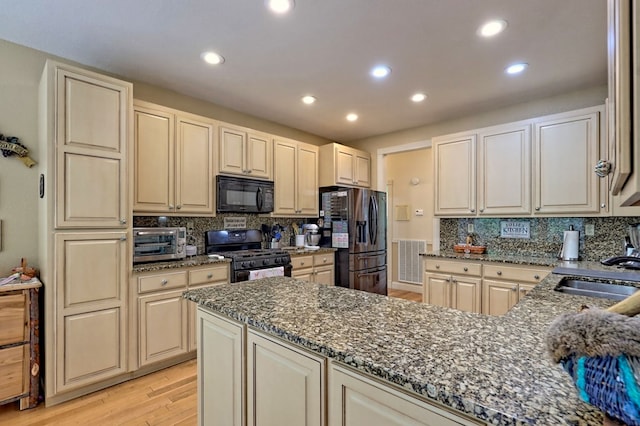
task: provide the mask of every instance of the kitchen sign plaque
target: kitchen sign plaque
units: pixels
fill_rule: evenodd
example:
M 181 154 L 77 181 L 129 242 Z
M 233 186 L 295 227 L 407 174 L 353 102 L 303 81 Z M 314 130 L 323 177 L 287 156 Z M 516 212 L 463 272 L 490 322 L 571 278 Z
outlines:
M 501 231 L 500 236 L 503 238 L 511 238 L 530 239 L 530 222 L 526 221 L 501 221 L 500 224 Z

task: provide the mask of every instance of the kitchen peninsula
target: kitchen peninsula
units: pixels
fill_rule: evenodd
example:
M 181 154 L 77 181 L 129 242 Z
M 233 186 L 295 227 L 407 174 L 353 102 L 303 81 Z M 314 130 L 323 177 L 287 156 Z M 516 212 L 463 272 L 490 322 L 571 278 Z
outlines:
M 562 276 L 551 274 L 506 315 L 499 317 L 470 313 L 331 286 L 325 286 L 283 277 L 188 291 L 185 297 L 199 304 L 199 359 L 199 421 L 217 409 L 216 416 L 228 414 L 235 422 L 247 415 L 250 421 L 277 409 L 281 390 L 297 397 L 285 412 L 302 411 L 309 421 L 309 407 L 315 407 L 318 418 L 309 424 L 322 424 L 324 413 L 328 413 L 328 424 L 342 424 L 344 415 L 356 420 L 399 416 L 428 424 L 598 425 L 603 422 L 601 413 L 579 400 L 570 377 L 550 361 L 545 348 L 545 336 L 548 325 L 560 313 L 576 310 L 587 299 L 590 306 L 604 308 L 614 303 L 606 300 L 565 295 L 552 291 Z M 283 385 L 290 376 L 283 372 L 291 367 L 306 378 L 290 391 Z M 226 387 L 218 392 L 206 376 L 224 381 Z M 270 390 L 271 395 L 268 403 L 258 401 L 260 392 Z M 209 395 L 224 396 L 224 402 L 216 403 Z M 295 357 L 312 363 L 302 368 Z M 309 383 L 315 383 L 315 393 L 309 392 Z M 307 374 L 317 377 L 317 383 L 308 379 Z M 209 372 L 214 359 L 218 367 Z M 215 345 L 208 345 L 208 339 L 216 340 Z M 287 361 L 276 362 L 280 355 Z M 313 395 L 316 400 L 303 402 Z

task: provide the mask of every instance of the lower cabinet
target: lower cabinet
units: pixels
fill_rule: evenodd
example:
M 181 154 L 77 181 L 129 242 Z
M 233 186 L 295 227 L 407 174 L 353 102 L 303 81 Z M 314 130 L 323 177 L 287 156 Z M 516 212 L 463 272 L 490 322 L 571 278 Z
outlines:
M 207 308 L 198 307 L 198 425 L 203 426 L 233 425 L 270 426 L 293 425 L 366 426 L 375 425 L 427 425 L 438 426 L 483 424 L 446 408 L 432 404 L 391 385 L 336 363 L 320 355 L 252 329 L 243 324 L 211 312 Z
M 321 357 L 294 348 L 250 329 L 247 334 L 247 400 L 247 424 L 251 426 L 264 425 L 296 425 L 319 426 L 324 424 L 325 403 L 324 399 L 325 389 L 325 359 Z
M 443 426 L 477 425 L 481 423 L 463 418 L 444 409 L 407 395 L 368 377 L 332 363 L 329 370 L 329 425 L 356 426 L 382 425 L 389 426 L 395 425 L 400 426 L 410 425 Z
M 500 265 L 485 265 L 483 274 L 484 278 L 483 283 L 483 313 L 491 315 L 502 315 L 507 312 L 525 296 L 531 290 L 548 275 L 550 269 L 540 268 L 526 268 Z
M 321 253 L 313 255 L 306 255 L 292 256 L 292 277 L 298 279 L 328 285 L 335 285 L 335 269 L 334 265 L 335 253 Z
M 424 303 L 432 304 L 466 311 L 480 313 L 482 308 L 481 300 L 482 292 L 481 265 L 476 263 L 434 260 L 429 259 L 425 263 L 423 298 Z

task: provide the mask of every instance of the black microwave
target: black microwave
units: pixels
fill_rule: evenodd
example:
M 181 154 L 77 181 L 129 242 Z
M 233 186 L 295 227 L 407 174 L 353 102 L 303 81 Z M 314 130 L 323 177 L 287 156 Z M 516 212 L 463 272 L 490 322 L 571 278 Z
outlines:
M 273 182 L 251 179 L 239 178 L 217 175 L 217 212 L 222 213 L 266 213 L 273 212 L 274 206 L 274 186 Z

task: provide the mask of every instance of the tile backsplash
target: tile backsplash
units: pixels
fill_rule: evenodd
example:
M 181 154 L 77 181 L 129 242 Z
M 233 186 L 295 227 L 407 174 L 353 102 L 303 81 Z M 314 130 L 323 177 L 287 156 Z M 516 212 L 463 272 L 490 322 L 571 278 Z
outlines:
M 281 243 L 282 246 L 294 245 L 291 241 L 293 233 L 291 225 L 294 223 L 316 223 L 317 219 L 289 218 L 274 218 L 263 216 L 248 214 L 244 215 L 240 214 L 219 214 L 215 217 L 166 217 L 166 225 L 159 225 L 159 218 L 155 216 L 134 216 L 133 221 L 133 227 L 155 227 L 159 226 L 176 227 L 187 227 L 188 222 L 193 222 L 193 231 L 188 233 L 188 244 L 195 244 L 197 247 L 197 254 L 205 254 L 205 248 L 204 235 L 206 231 L 224 229 L 224 217 L 246 217 L 247 225 L 247 229 L 261 229 L 261 225 L 265 224 L 271 227 L 276 224 L 280 225 L 283 229 Z
M 598 261 L 606 257 L 624 254 L 624 239 L 628 234 L 628 225 L 640 223 L 640 217 L 593 217 L 589 218 L 573 217 L 555 218 L 484 218 L 440 219 L 440 250 L 452 250 L 454 244 L 464 243 L 468 234 L 468 225 L 473 223 L 474 233 L 474 240 L 476 245 L 486 245 L 488 253 L 501 254 L 513 254 L 545 257 L 558 255 L 562 246 L 563 232 L 573 225 L 574 229 L 580 232 L 580 245 L 579 254 L 581 259 L 586 260 Z M 508 221 L 529 222 L 530 232 L 530 239 L 501 237 L 501 221 Z M 594 236 L 588 236 L 584 234 L 586 225 L 594 225 Z

